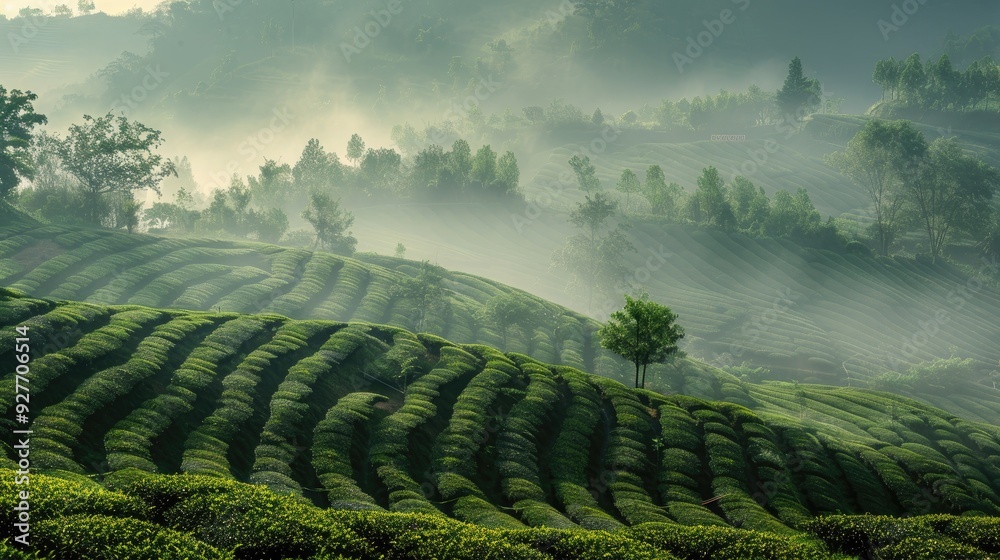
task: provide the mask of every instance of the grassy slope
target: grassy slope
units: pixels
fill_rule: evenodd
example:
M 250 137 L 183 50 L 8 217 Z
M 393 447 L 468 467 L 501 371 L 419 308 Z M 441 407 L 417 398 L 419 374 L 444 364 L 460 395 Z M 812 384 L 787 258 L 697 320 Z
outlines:
M 998 550 L 1000 518 L 934 515 L 905 518 L 862 516 L 829 516 L 809 524 L 804 532 L 790 536 L 728 527 L 688 527 L 667 523 L 649 523 L 613 531 L 590 531 L 546 528 L 520 529 L 487 528 L 438 517 L 415 514 L 321 510 L 262 488 L 209 477 L 150 475 L 132 470 L 110 476 L 102 485 L 81 477 L 35 475 L 32 481 L 34 500 L 45 505 L 32 511 L 31 554 L 0 540 L 0 553 L 9 560 L 48 558 L 63 560 L 181 560 L 252 558 L 306 558 L 330 560 L 350 558 L 434 560 L 566 559 L 683 560 L 839 560 L 876 555 L 887 560 L 936 560 L 940 558 L 987 558 Z M 15 487 L 13 471 L 5 471 L 0 483 L 7 521 L 0 530 L 0 539 L 12 536 Z
M 417 326 L 412 303 L 399 297 L 394 290 L 402 280 L 417 273 L 419 263 L 397 259 L 371 257 L 372 262 L 262 244 L 190 239 L 171 239 L 42 224 L 20 219 L 0 224 L 0 283 L 36 296 L 83 300 L 107 304 L 135 304 L 186 309 L 276 313 L 300 319 L 316 318 L 384 323 L 410 328 Z M 596 322 L 538 298 L 485 279 L 461 273 L 446 273 L 447 308 L 432 310 L 420 329 L 462 342 L 473 342 L 502 346 L 502 337 L 494 326 L 480 324 L 474 314 L 492 296 L 507 293 L 517 294 L 529 308 L 530 317 L 508 332 L 508 349 L 532 355 L 540 359 L 616 375 L 620 363 L 595 345 Z
M 638 221 L 629 232 L 638 252 L 629 258 L 630 282 L 677 311 L 688 332 L 686 350 L 695 357 L 718 364 L 737 364 L 746 360 L 772 369 L 781 378 L 810 382 L 861 386 L 881 368 L 949 356 L 954 347 L 958 356 L 973 357 L 986 372 L 1000 359 L 1000 351 L 993 342 L 1000 337 L 1000 294 L 950 265 L 918 263 L 910 259 L 873 259 L 805 248 L 787 240 L 757 239 L 681 226 L 664 226 Z M 470 209 L 457 216 L 447 208 L 419 207 L 402 210 L 384 209 L 376 215 L 358 211 L 356 228 L 365 248 L 388 253 L 398 240 L 404 240 L 411 255 L 438 257 L 440 265 L 489 278 L 536 293 L 571 308 L 586 312 L 586 302 L 565 292 L 565 280 L 546 266 L 552 252 L 570 234 L 559 211 L 542 212 L 519 229 L 508 216 Z M 949 401 L 945 390 L 919 396 L 956 413 L 996 423 L 1000 420 L 993 404 L 1000 396 L 988 385 L 963 392 L 981 396 L 988 408 L 984 416 Z M 593 312 L 606 312 L 621 306 L 616 299 L 596 304 Z M 934 321 L 938 312 L 945 314 L 946 325 Z M 655 255 L 669 255 L 662 263 Z
M 28 325 L 35 353 L 31 365 L 32 467 L 91 474 L 134 468 L 150 472 L 202 474 L 262 484 L 280 492 L 301 495 L 322 506 L 429 514 L 500 528 L 539 526 L 609 529 L 649 522 L 729 525 L 784 534 L 817 515 L 831 513 L 923 514 L 975 512 L 1000 515 L 1000 434 L 995 427 L 972 423 L 912 400 L 856 389 L 784 384 L 747 385 L 705 365 L 688 365 L 694 393 L 697 374 L 702 373 L 703 390 L 726 400 L 708 400 L 629 389 L 614 381 L 479 345 L 461 345 L 387 326 L 290 320 L 274 315 L 217 314 L 36 300 L 5 291 L 0 307 L 3 354 L 13 350 L 14 325 Z M 12 415 L 14 372 L 6 369 L 0 377 L 2 408 Z M 13 457 L 8 433 L 2 437 L 7 458 Z
M 639 224 L 631 230 L 639 252 L 633 264 L 640 271 L 651 254 L 661 248 L 670 255 L 658 269 L 636 278 L 651 295 L 677 309 L 688 332 L 688 349 L 694 356 L 720 364 L 750 361 L 773 368 L 777 378 L 863 387 L 874 370 L 910 359 L 909 346 L 938 309 L 949 312 L 949 325 L 911 355 L 913 360 L 947 356 L 952 347 L 986 367 L 1000 358 L 990 341 L 1000 337 L 995 317 L 1000 316 L 1000 299 L 990 288 L 963 295 L 960 308 L 954 298 L 969 278 L 945 265 L 932 267 L 903 260 L 879 261 L 805 249 L 787 241 L 759 240 L 683 228 Z M 299 319 L 358 320 L 414 328 L 411 305 L 392 295 L 393 285 L 417 270 L 411 261 L 369 255 L 367 262 L 259 244 L 158 238 L 20 222 L 0 229 L 0 282 L 35 296 L 74 299 L 106 304 L 133 304 L 190 309 L 277 313 Z M 502 247 L 491 239 L 503 232 L 502 218 L 471 212 L 436 220 L 431 206 L 394 218 L 381 214 L 383 250 L 390 250 L 397 239 L 405 239 L 412 252 L 440 259 L 440 264 L 473 272 L 552 297 L 563 288 L 557 275 L 527 263 L 542 261 L 565 232 L 545 216 L 527 227 L 525 236 L 511 231 Z M 533 309 L 525 327 L 511 329 L 507 348 L 549 362 L 579 367 L 624 381 L 629 374 L 627 366 L 596 346 L 594 321 L 514 289 Z M 460 342 L 502 345 L 497 328 L 476 323 L 473 313 L 491 296 L 512 291 L 508 286 L 470 274 L 449 272 L 450 312 L 434 311 L 422 330 Z M 985 384 L 911 394 L 969 419 L 1000 424 L 996 391 Z M 653 373 L 653 386 L 681 391 L 683 384 L 668 367 Z M 439 253 L 427 240 L 437 234 L 451 250 Z M 395 237 L 393 227 L 420 232 L 407 238 Z M 496 245 L 484 267 L 480 257 L 490 245 Z M 413 224 L 415 216 L 429 227 Z

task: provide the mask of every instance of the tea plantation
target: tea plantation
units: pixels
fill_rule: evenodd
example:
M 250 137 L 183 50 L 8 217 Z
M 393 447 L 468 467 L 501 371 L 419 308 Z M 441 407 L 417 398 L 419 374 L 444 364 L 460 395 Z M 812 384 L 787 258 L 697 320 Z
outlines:
M 433 306 L 419 323 L 415 304 L 397 290 L 403 282 L 418 273 L 420 263 L 398 259 L 376 259 L 385 266 L 329 254 L 248 242 L 244 243 L 197 239 L 174 239 L 50 225 L 23 219 L 0 220 L 0 285 L 22 290 L 34 296 L 112 304 L 132 304 L 169 308 L 279 314 L 301 319 L 316 318 L 383 323 L 422 330 L 459 341 L 503 346 L 500 332 L 476 319 L 476 312 L 492 297 L 510 293 L 524 302 L 528 315 L 507 333 L 507 349 L 522 352 L 543 360 L 607 373 L 616 369 L 614 358 L 600 348 L 595 339 L 596 322 L 541 299 L 488 280 L 465 274 L 444 272 L 444 301 Z
M 481 345 L 463 345 L 389 326 L 290 319 L 272 314 L 213 313 L 43 300 L 5 289 L 0 297 L 0 354 L 12 357 L 16 325 L 28 326 L 31 339 L 31 435 L 33 541 L 42 558 L 60 558 L 186 558 L 847 558 L 878 553 L 880 558 L 989 558 L 997 553 L 1000 508 L 1000 428 L 968 421 L 906 398 L 856 389 L 785 383 L 744 384 L 728 374 L 689 361 L 691 392 L 719 396 L 716 400 L 630 389 L 615 381 Z M 12 446 L 14 366 L 0 373 L 2 468 L 16 468 Z M 13 473 L 2 475 L 5 521 L 0 539 L 12 537 Z M 6 545 L 5 557 L 27 558 Z

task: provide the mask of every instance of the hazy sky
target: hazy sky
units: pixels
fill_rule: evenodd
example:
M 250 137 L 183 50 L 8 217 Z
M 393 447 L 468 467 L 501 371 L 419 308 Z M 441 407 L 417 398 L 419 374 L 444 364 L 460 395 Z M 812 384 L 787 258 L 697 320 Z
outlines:
M 67 4 L 75 13 L 77 9 L 77 0 L 0 0 L 0 5 L 4 14 L 10 16 L 16 15 L 20 9 L 27 6 L 40 8 L 47 12 L 51 12 L 52 8 L 60 4 Z M 152 9 L 162 0 L 94 0 L 97 10 L 109 13 L 118 13 L 123 12 L 135 6 L 141 7 L 145 10 Z

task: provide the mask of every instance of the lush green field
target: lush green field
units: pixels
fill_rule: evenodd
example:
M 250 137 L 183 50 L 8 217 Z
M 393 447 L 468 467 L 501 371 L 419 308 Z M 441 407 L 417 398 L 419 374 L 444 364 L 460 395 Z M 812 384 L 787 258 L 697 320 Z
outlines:
M 627 259 L 631 273 L 627 280 L 677 312 L 688 333 L 684 348 L 691 356 L 718 365 L 737 365 L 746 360 L 773 370 L 775 378 L 864 388 L 872 377 L 887 369 L 901 370 L 915 363 L 956 355 L 974 359 L 984 381 L 1000 359 L 1000 294 L 983 279 L 1000 263 L 981 261 L 973 270 L 903 258 L 872 258 L 807 248 L 785 239 L 754 239 L 743 235 L 639 221 L 628 232 L 637 251 Z M 407 246 L 414 255 L 440 255 L 443 267 L 457 268 L 527 290 L 574 309 L 585 311 L 586 302 L 564 291 L 565 280 L 536 263 L 544 262 L 569 234 L 558 211 L 548 210 L 517 228 L 509 215 L 497 216 L 484 209 L 456 214 L 445 208 L 417 207 L 404 210 L 380 210 L 378 216 L 359 213 L 360 238 L 369 240 L 365 248 L 387 253 L 408 230 Z M 1000 424 L 1000 393 L 988 381 L 907 393 L 969 418 Z M 595 314 L 607 313 L 622 306 L 620 298 L 597 302 Z M 485 257 L 472 259 L 476 246 L 492 248 Z M 474 231 L 476 235 L 462 236 L 462 231 Z M 966 406 L 967 398 L 980 402 Z
M 770 383 L 751 385 L 700 364 L 685 365 L 689 393 L 726 399 L 710 400 L 630 389 L 612 380 L 479 345 L 461 345 L 387 326 L 292 320 L 274 315 L 223 314 L 38 300 L 5 291 L 0 304 L 0 353 L 9 356 L 14 348 L 14 326 L 27 325 L 34 350 L 31 365 L 32 469 L 102 476 L 132 468 L 151 473 L 185 473 L 260 484 L 280 493 L 338 509 L 385 511 L 449 518 L 497 529 L 541 527 L 613 530 L 648 523 L 731 526 L 789 536 L 820 514 L 1000 514 L 1000 431 L 900 397 L 856 389 Z M 0 376 L 0 408 L 12 419 L 15 377 L 11 365 Z M 10 422 L 5 420 L 0 435 L 5 453 L 0 466 L 14 467 Z
M 633 282 L 677 311 L 689 334 L 686 349 L 694 357 L 720 365 L 750 361 L 770 368 L 777 379 L 865 387 L 877 372 L 956 353 L 988 372 L 1000 358 L 999 294 L 951 265 L 919 263 L 905 259 L 872 259 L 803 248 L 787 240 L 756 239 L 684 227 L 637 223 L 630 232 L 639 252 L 632 258 Z M 170 239 L 16 221 L 0 228 L 0 283 L 42 297 L 187 309 L 274 313 L 298 319 L 360 321 L 414 328 L 413 304 L 396 295 L 394 287 L 417 272 L 416 262 L 362 254 L 364 261 L 261 244 L 189 239 Z M 452 271 L 446 274 L 448 308 L 432 311 L 422 330 L 460 342 L 500 346 L 502 339 L 496 328 L 476 321 L 475 312 L 493 295 L 514 292 L 528 303 L 532 316 L 509 334 L 507 350 L 625 380 L 628 367 L 597 346 L 594 321 L 552 303 L 477 276 Z M 406 240 L 419 255 L 435 236 L 471 246 L 440 254 L 443 266 L 460 267 L 571 304 L 553 272 L 534 266 L 565 233 L 547 217 L 530 223 L 524 237 L 511 230 L 505 250 L 490 239 L 503 234 L 504 220 L 470 211 L 443 220 L 434 218 L 434 207 L 425 207 L 397 220 L 381 218 L 382 230 L 392 223 L 424 232 Z M 947 387 L 898 389 L 968 419 L 1000 424 L 1000 390 L 974 380 Z M 654 388 L 684 391 L 666 367 L 654 376 Z M 486 264 L 477 264 L 475 246 L 497 245 Z M 391 230 L 376 242 L 398 239 Z M 604 309 L 610 311 L 622 303 L 608 300 Z M 458 236 L 463 229 L 476 233 Z
M 905 518 L 862 516 L 832 516 L 807 524 L 802 532 L 788 535 L 716 526 L 689 526 L 653 522 L 615 530 L 589 530 L 557 528 L 488 528 L 431 515 L 318 509 L 288 496 L 279 496 L 264 488 L 203 476 L 163 476 L 128 470 L 107 477 L 102 485 L 82 477 L 37 475 L 31 480 L 36 503 L 32 512 L 31 555 L 0 539 L 0 553 L 9 560 L 48 558 L 62 560 L 182 560 L 260 558 L 463 560 L 469 559 L 650 560 L 842 560 L 875 557 L 888 560 L 939 560 L 943 558 L 991 559 L 1000 551 L 1000 525 L 997 518 L 937 515 Z M 14 471 L 0 471 L 0 489 L 5 511 L 14 511 Z M 6 514 L 0 538 L 9 537 L 14 515 Z
M 371 262 L 262 244 L 192 239 L 172 239 L 40 224 L 22 219 L 0 225 L 0 284 L 37 296 L 109 304 L 130 304 L 169 308 L 279 314 L 299 319 L 317 318 L 390 324 L 412 329 L 417 326 L 414 303 L 397 293 L 402 281 L 418 273 L 419 262 L 371 257 Z M 503 338 L 494 326 L 481 323 L 474 315 L 491 297 L 512 292 L 524 300 L 530 317 L 509 331 L 506 349 L 525 353 L 542 360 L 614 374 L 619 370 L 612 356 L 599 348 L 594 337 L 596 322 L 538 298 L 491 281 L 466 274 L 445 272 L 445 305 L 430 310 L 420 329 L 461 342 L 472 342 L 500 346 Z

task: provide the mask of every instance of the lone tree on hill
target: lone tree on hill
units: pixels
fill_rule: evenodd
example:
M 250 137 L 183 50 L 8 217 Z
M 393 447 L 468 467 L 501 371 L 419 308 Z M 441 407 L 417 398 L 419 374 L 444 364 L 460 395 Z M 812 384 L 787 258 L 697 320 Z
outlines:
M 312 225 L 316 233 L 316 245 L 327 248 L 336 253 L 346 255 L 352 255 L 358 242 L 348 231 L 354 221 L 353 213 L 342 211 L 339 200 L 334 200 L 326 192 L 315 192 L 310 195 L 310 203 L 301 216 Z
M 34 167 L 31 160 L 29 149 L 32 139 L 31 131 L 36 125 L 47 124 L 46 116 L 34 112 L 32 101 L 37 100 L 37 94 L 15 90 L 8 91 L 0 85 L 0 199 L 7 197 L 13 193 L 22 178 L 32 179 L 34 175 Z
M 638 299 L 625 295 L 626 303 L 623 309 L 614 312 L 607 323 L 598 332 L 602 346 L 620 355 L 634 363 L 636 369 L 635 388 L 644 388 L 647 365 L 655 363 L 664 363 L 678 352 L 677 342 L 684 337 L 684 328 L 675 323 L 678 317 L 670 308 L 649 300 L 647 294 L 643 293 Z M 640 366 L 642 374 L 640 383 Z

